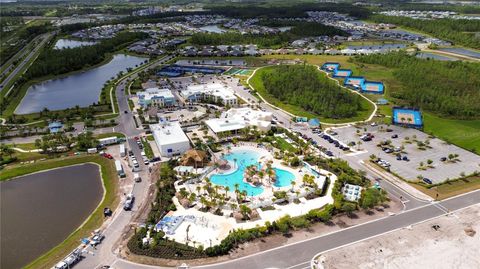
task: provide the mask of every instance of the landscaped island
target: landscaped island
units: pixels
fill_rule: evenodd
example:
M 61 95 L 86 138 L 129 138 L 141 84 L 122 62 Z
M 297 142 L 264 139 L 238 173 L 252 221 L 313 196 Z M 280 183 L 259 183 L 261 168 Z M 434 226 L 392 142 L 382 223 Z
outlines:
M 299 116 L 318 117 L 330 119 L 355 120 L 361 119 L 369 113 L 369 103 L 360 96 L 352 93 L 341 87 L 335 82 L 322 73 L 318 71 L 316 67 L 308 65 L 279 65 L 281 66 L 266 67 L 258 70 L 251 82 L 255 89 L 269 102 L 294 114 Z

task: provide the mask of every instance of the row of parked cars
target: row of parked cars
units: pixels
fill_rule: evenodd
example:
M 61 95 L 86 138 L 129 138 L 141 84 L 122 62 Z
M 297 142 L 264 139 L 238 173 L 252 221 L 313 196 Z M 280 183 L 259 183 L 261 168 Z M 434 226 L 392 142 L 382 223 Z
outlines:
M 347 151 L 351 149 L 349 147 L 344 145 L 337 140 L 335 139 L 331 136 L 327 134 L 323 133 L 319 133 L 318 135 L 325 140 L 332 144 L 336 147 L 344 151 Z
M 69 269 L 71 268 L 80 261 L 84 258 L 83 253 L 84 248 L 83 246 L 79 246 L 71 253 L 65 258 L 54 266 L 52 269 Z M 95 230 L 92 234 L 90 238 L 81 239 L 83 244 L 93 246 L 94 247 L 101 243 L 105 237 L 100 230 Z

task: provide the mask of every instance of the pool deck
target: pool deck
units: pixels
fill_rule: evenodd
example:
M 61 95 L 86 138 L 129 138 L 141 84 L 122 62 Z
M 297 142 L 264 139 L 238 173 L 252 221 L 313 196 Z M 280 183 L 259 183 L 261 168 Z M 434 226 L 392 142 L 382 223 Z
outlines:
M 332 190 L 337 176 L 325 170 L 320 169 L 317 167 L 311 167 L 321 175 L 316 179 L 317 183 L 322 184 L 327 176 L 331 179 L 325 196 L 309 200 L 303 198 L 305 191 L 303 187 L 303 176 L 306 174 L 312 175 L 310 168 L 304 166 L 294 169 L 282 164 L 282 160 L 273 159 L 273 151 L 263 147 L 259 147 L 254 143 L 241 143 L 236 146 L 231 145 L 231 152 L 243 150 L 255 151 L 259 156 L 259 162 L 264 163 L 269 160 L 273 161 L 272 167 L 282 169 L 292 173 L 295 177 L 296 182 L 295 186 L 276 187 L 272 185 L 268 186 L 263 186 L 264 191 L 260 194 L 256 196 L 249 196 L 250 203 L 249 207 L 258 212 L 259 218 L 253 221 L 247 221 L 237 222 L 233 217 L 229 217 L 233 211 L 227 206 L 222 209 L 224 216 L 219 216 L 209 212 L 202 212 L 197 210 L 202 206 L 198 205 L 192 208 L 184 208 L 175 197 L 174 200 L 177 210 L 172 213 L 176 216 L 192 215 L 200 221 L 181 223 L 173 235 L 168 235 L 168 237 L 173 238 L 178 242 L 186 243 L 187 227 L 189 230 L 189 243 L 195 241 L 197 245 L 202 245 L 207 248 L 210 244 L 217 245 L 234 229 L 248 229 L 264 225 L 267 221 L 272 222 L 286 215 L 293 217 L 307 214 L 309 210 L 320 208 L 328 204 L 333 204 Z M 285 205 L 272 204 L 276 210 L 268 210 L 264 211 L 260 209 L 261 206 L 271 204 L 274 191 L 285 191 L 291 194 L 298 190 L 300 203 L 297 204 L 292 202 Z M 235 200 L 235 192 L 229 191 L 226 196 L 233 201 Z M 191 192 L 196 192 L 196 188 L 192 185 L 186 186 Z M 233 168 L 221 174 L 226 174 L 234 172 L 237 168 Z M 219 172 L 214 170 L 208 176 Z M 221 158 L 221 153 L 218 153 L 216 157 Z M 204 192 L 200 191 L 197 195 L 201 195 Z

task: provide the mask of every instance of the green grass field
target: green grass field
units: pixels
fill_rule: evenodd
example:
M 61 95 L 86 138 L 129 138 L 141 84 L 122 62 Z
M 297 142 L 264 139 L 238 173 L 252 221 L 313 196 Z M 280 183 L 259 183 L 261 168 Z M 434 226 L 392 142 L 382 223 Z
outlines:
M 4 169 L 0 175 L 0 180 L 7 180 L 16 177 L 40 171 L 79 164 L 88 162 L 98 164 L 101 168 L 101 174 L 106 192 L 103 201 L 87 220 L 84 225 L 72 233 L 61 243 L 25 267 L 26 268 L 50 268 L 79 245 L 81 238 L 89 236 L 91 232 L 100 227 L 104 220 L 103 213 L 103 208 L 108 207 L 114 209 L 118 205 L 119 200 L 116 194 L 118 187 L 118 179 L 114 165 L 112 161 L 97 155 L 85 155 L 42 161 L 32 164 L 11 166 Z
M 429 113 L 423 113 L 424 123 L 424 132 L 431 133 L 444 140 L 457 145 L 468 150 L 475 151 L 477 154 L 480 153 L 480 120 L 460 120 L 444 119 Z
M 270 71 L 275 67 L 265 67 L 256 71 L 255 75 L 250 79 L 250 83 L 259 94 L 268 102 L 297 116 L 311 118 L 319 118 L 322 122 L 331 123 L 343 123 L 348 122 L 365 120 L 372 112 L 374 108 L 368 101 L 362 98 L 361 101 L 362 110 L 358 112 L 357 116 L 351 118 L 339 119 L 334 119 L 322 117 L 318 115 L 305 110 L 298 106 L 284 103 L 279 100 L 274 96 L 268 93 L 265 89 L 261 79 L 262 73 Z M 322 72 L 321 75 L 325 75 Z

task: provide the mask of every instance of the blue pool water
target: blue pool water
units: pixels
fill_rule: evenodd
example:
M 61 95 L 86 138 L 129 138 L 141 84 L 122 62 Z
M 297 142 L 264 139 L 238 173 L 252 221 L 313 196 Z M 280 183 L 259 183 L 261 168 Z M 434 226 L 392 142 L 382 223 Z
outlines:
M 291 185 L 291 181 L 295 179 L 295 176 L 290 172 L 282 169 L 276 168 L 274 168 L 276 177 L 276 182 L 275 180 L 274 186 L 279 187 L 283 187 Z
M 243 181 L 243 177 L 246 167 L 253 165 L 259 165 L 258 161 L 260 154 L 251 150 L 238 150 L 224 156 L 224 159 L 235 163 L 235 168 L 238 168 L 233 173 L 225 174 L 216 174 L 211 176 L 210 179 L 212 183 L 217 185 L 228 186 L 231 192 L 235 190 L 235 184 L 239 184 L 239 192 L 246 191 L 248 196 L 255 196 L 260 194 L 264 191 L 262 187 L 255 187 Z M 292 180 L 296 177 L 288 171 L 282 169 L 274 168 L 276 175 L 276 181 L 274 186 L 279 187 L 284 187 L 290 185 Z

